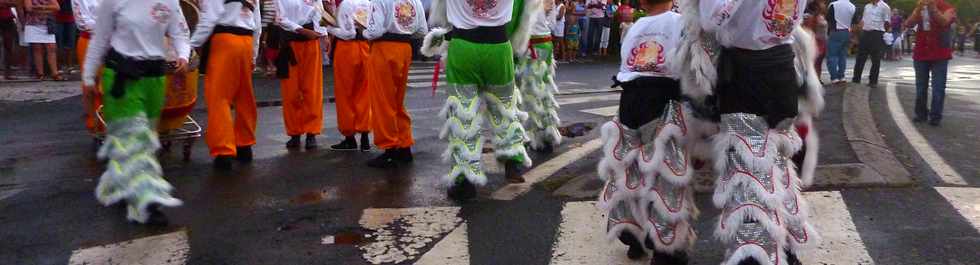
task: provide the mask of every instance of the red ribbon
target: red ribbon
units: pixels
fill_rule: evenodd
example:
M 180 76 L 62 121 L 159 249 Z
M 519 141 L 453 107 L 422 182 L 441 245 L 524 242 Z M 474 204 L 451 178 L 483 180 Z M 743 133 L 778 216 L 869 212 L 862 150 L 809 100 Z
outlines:
M 435 70 L 433 74 L 432 83 L 432 96 L 435 97 L 437 88 L 438 86 L 438 82 L 441 69 L 441 65 L 442 61 L 440 58 L 435 65 Z

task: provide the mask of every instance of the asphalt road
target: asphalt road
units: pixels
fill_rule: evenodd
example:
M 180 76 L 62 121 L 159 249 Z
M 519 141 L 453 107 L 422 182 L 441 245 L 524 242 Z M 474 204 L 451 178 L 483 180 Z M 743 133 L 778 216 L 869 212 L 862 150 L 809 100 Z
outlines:
M 182 161 L 178 151 L 160 156 L 165 172 L 185 206 L 165 210 L 173 224 L 162 229 L 129 224 L 124 219 L 124 208 L 99 206 L 92 193 L 102 169 L 91 149 L 90 140 L 79 122 L 79 97 L 43 102 L 0 101 L 0 147 L 0 242 L 0 264 L 125 264 L 135 260 L 153 264 L 625 264 L 618 244 L 607 245 L 601 234 L 604 223 L 592 204 L 597 186 L 595 167 L 600 155 L 593 148 L 598 131 L 567 140 L 554 154 L 531 154 L 537 166 L 526 174 L 543 177 L 540 182 L 506 200 L 499 195 L 514 187 L 503 184 L 500 167 L 487 158 L 490 184 L 481 189 L 479 200 L 461 205 L 446 199 L 439 179 L 449 168 L 439 158 L 446 144 L 437 138 L 442 121 L 436 117 L 445 96 L 421 84 L 409 90 L 406 102 L 413 119 L 416 162 L 410 166 L 391 170 L 370 169 L 362 164 L 380 152 L 335 152 L 324 149 L 287 152 L 279 106 L 260 107 L 255 161 L 226 172 L 213 171 L 203 142 L 195 144 L 190 161 Z M 942 128 L 915 127 L 968 184 L 947 185 L 934 173 L 891 118 L 885 88 L 872 89 L 871 103 L 878 126 L 895 152 L 919 181 L 915 186 L 898 188 L 873 187 L 865 188 L 825 187 L 805 193 L 813 208 L 813 222 L 823 234 L 824 244 L 804 258 L 805 264 L 980 264 L 975 247 L 980 240 L 980 177 L 975 168 L 977 137 L 969 124 L 975 125 L 980 102 L 963 95 L 947 101 L 950 114 Z M 559 97 L 563 124 L 586 123 L 597 125 L 607 120 L 618 101 L 618 92 L 606 92 L 616 64 L 601 63 L 561 65 L 558 82 L 566 94 Z M 828 88 L 828 109 L 819 122 L 824 144 L 821 155 L 822 166 L 856 162 L 840 124 L 842 92 Z M 700 234 L 692 264 L 718 264 L 724 253 L 711 234 L 718 212 L 709 203 L 709 193 L 696 195 L 702 214 L 695 228 Z M 327 103 L 321 147 L 339 141 L 333 107 Z M 889 81 L 908 77 L 901 63 L 885 63 Z M 431 81 L 431 64 L 418 64 L 412 67 L 417 80 Z M 911 93 L 899 83 L 896 94 L 908 112 Z M 954 69 L 969 77 L 978 62 L 965 60 Z M 585 183 L 575 187 L 584 197 L 563 195 L 560 191 L 580 179 Z M 960 89 L 979 92 L 976 83 L 952 81 Z M 275 81 L 261 81 L 255 90 L 276 91 Z M 204 123 L 205 109 L 199 108 L 192 114 Z M 274 101 L 274 92 L 262 97 Z

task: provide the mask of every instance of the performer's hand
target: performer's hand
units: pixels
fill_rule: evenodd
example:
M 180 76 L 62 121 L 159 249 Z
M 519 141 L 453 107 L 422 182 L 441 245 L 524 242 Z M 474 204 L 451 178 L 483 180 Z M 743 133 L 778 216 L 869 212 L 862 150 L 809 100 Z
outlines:
M 176 73 L 182 73 L 186 71 L 187 70 L 188 62 L 186 59 L 181 58 L 177 60 L 175 65 L 174 68 Z
M 308 39 L 315 39 L 320 37 L 321 35 L 315 31 L 303 28 L 301 29 L 299 29 L 297 33 L 307 38 Z

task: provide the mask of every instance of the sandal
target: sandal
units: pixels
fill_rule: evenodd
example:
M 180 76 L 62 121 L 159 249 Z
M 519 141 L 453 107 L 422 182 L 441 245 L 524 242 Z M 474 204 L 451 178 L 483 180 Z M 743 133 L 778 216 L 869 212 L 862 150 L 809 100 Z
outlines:
M 68 81 L 68 79 L 62 75 L 60 74 L 53 76 L 52 80 L 55 81 L 61 82 L 65 81 Z

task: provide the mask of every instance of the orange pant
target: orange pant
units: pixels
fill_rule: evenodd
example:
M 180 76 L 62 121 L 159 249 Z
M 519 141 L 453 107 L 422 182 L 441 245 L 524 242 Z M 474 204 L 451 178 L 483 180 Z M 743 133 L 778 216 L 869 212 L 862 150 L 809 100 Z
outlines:
M 100 92 L 99 83 L 96 87 L 99 91 L 92 91 L 90 92 L 83 90 L 84 119 L 85 124 L 90 133 L 98 133 L 104 131 L 103 125 L 97 121 L 96 112 L 102 104 L 102 97 Z M 78 38 L 76 46 L 76 53 L 79 64 L 84 67 L 84 64 L 87 48 L 89 44 L 90 38 L 85 36 Z M 84 73 L 84 69 L 80 70 Z
M 412 49 L 410 44 L 402 42 L 386 41 L 380 41 L 372 44 L 370 57 L 368 61 L 369 69 L 368 73 L 371 101 L 372 128 L 375 135 L 374 139 L 375 145 L 382 149 L 403 148 L 411 147 L 414 143 L 412 135 L 411 119 L 404 105 L 404 101 L 407 85 L 408 72 L 412 57 Z
M 370 69 L 366 66 L 370 50 L 369 42 L 360 40 L 350 41 L 341 40 L 336 43 L 334 70 L 335 80 L 334 92 L 339 132 L 345 136 L 351 136 L 360 132 L 369 132 L 371 124 L 370 94 L 366 72 Z
M 281 80 L 281 91 L 283 114 L 287 135 L 292 136 L 298 136 L 304 134 L 310 134 L 319 135 L 322 129 L 323 90 L 322 59 L 319 40 L 289 42 L 298 63 L 289 67 L 289 78 Z
M 207 72 L 204 78 L 204 94 L 207 106 L 208 116 L 208 121 L 205 139 L 209 147 L 211 156 L 227 155 L 232 156 L 236 155 L 236 146 L 250 146 L 256 144 L 255 135 L 257 115 L 257 108 L 253 89 L 252 74 L 254 64 L 253 53 L 253 36 L 242 36 L 226 33 L 220 33 L 212 36 Z M 231 115 L 234 108 L 234 117 Z

